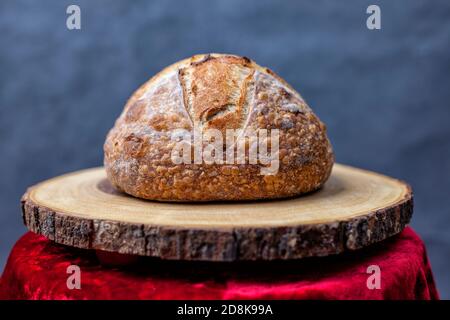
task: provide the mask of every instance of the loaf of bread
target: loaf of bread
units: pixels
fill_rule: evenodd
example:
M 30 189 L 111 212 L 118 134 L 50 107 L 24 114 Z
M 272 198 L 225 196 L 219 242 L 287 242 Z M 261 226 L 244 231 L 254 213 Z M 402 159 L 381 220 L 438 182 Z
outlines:
M 109 133 L 104 144 L 104 163 L 108 178 L 115 187 L 126 193 L 141 198 L 164 201 L 202 201 L 270 199 L 297 196 L 320 188 L 329 177 L 334 161 L 333 151 L 326 134 L 326 128 L 296 91 L 274 72 L 258 65 L 246 57 L 220 54 L 207 54 L 194 56 L 169 66 L 141 86 L 129 99 L 122 113 Z

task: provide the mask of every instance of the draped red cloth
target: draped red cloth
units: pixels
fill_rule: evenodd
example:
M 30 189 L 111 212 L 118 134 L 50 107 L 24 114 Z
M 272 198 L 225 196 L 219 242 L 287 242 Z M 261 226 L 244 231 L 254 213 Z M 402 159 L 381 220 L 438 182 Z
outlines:
M 99 263 L 94 251 L 77 249 L 56 244 L 43 237 L 30 232 L 25 234 L 14 246 L 0 281 L 0 298 L 5 299 L 439 299 L 423 242 L 411 228 L 406 228 L 402 233 L 371 247 L 341 255 L 321 258 L 310 258 L 299 261 L 250 262 L 227 263 L 164 261 L 153 258 L 143 258 L 128 267 L 114 268 L 105 266 Z M 79 265 L 81 272 L 81 289 L 68 289 L 66 282 L 69 275 L 67 269 L 69 265 Z M 381 289 L 368 289 L 367 280 L 372 274 L 367 272 L 367 268 L 372 265 L 378 266 L 380 270 Z

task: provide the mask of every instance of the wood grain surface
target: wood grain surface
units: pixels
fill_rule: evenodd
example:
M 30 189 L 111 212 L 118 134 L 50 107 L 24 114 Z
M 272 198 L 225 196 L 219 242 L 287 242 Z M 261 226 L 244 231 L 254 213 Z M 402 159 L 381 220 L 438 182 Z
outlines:
M 372 172 L 336 164 L 330 178 L 321 190 L 298 198 L 270 201 L 203 203 L 167 203 L 142 200 L 116 191 L 108 182 L 103 168 L 94 168 L 71 173 L 42 182 L 28 189 L 22 199 L 23 222 L 30 230 L 43 235 L 58 243 L 81 248 L 102 250 L 127 254 L 158 257 L 166 259 L 221 261 L 271 259 L 296 259 L 311 256 L 323 256 L 361 248 L 399 233 L 411 219 L 413 205 L 411 188 L 401 181 Z

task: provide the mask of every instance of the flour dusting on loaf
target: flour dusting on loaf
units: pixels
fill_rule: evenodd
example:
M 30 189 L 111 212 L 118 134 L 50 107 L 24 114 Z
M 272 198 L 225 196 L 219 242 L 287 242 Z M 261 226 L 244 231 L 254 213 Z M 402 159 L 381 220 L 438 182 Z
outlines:
M 154 200 L 169 201 L 201 201 L 269 199 L 295 196 L 318 189 L 323 185 L 330 175 L 334 159 L 332 148 L 326 134 L 325 126 L 312 111 L 298 93 L 282 79 L 267 68 L 263 68 L 247 58 L 232 55 L 209 54 L 193 56 L 166 68 L 140 87 L 129 99 L 122 113 L 109 133 L 104 146 L 104 163 L 108 178 L 116 188 L 137 197 Z M 224 142 L 228 129 L 237 132 L 235 143 L 243 142 L 247 148 L 243 162 L 201 163 L 174 163 L 171 155 L 178 141 L 174 139 L 174 131 L 188 132 L 194 137 L 195 133 L 218 132 L 223 134 Z M 276 173 L 261 174 L 261 169 L 267 164 L 250 162 L 249 150 L 257 146 L 254 141 L 244 137 L 263 130 L 268 131 L 267 142 L 274 149 L 275 143 L 269 132 L 278 132 L 276 155 L 279 162 Z M 209 141 L 201 141 L 206 146 Z

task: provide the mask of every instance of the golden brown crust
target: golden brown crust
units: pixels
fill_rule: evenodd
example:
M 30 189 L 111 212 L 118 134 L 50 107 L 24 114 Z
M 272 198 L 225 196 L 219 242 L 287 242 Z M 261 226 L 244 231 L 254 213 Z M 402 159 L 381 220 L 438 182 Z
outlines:
M 187 109 L 191 112 L 191 116 L 195 124 L 204 128 L 213 127 L 221 130 L 242 128 L 242 123 L 246 110 L 244 105 L 246 98 L 248 83 L 252 79 L 254 72 L 248 60 L 239 57 L 229 56 L 225 56 L 219 59 L 207 55 L 204 59 L 187 66 L 179 70 L 180 82 L 183 88 L 184 101 Z
M 105 156 L 104 163 L 110 181 L 118 188 L 134 196 L 154 200 L 179 201 L 243 200 L 277 198 L 293 196 L 314 190 L 322 186 L 329 176 L 334 160 L 332 149 L 326 134 L 325 125 L 317 118 L 298 93 L 273 72 L 259 66 L 249 59 L 230 55 L 211 54 L 195 56 L 181 61 L 165 69 L 139 88 L 128 101 L 123 112 L 109 133 L 104 146 Z M 175 164 L 169 156 L 176 142 L 171 140 L 171 132 L 180 128 L 190 131 L 196 130 L 217 129 L 223 132 L 227 129 L 241 129 L 243 134 L 260 129 L 279 129 L 279 171 L 273 175 L 261 175 L 262 164 L 212 164 Z

